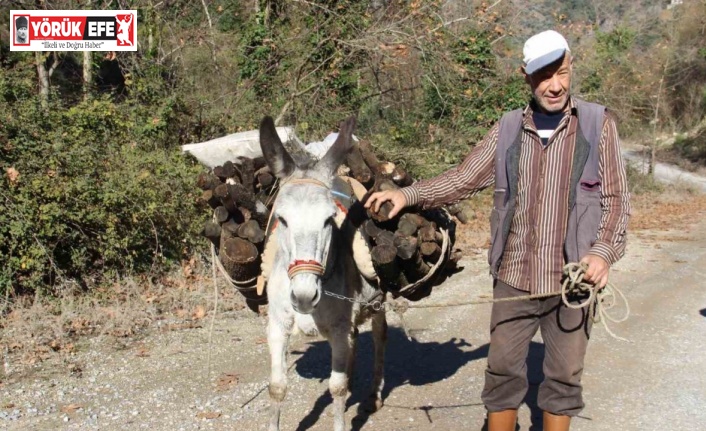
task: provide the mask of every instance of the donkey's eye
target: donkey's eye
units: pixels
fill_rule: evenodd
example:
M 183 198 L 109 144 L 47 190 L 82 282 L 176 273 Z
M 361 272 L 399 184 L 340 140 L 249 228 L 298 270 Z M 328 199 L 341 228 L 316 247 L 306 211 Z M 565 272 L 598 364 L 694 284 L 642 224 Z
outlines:
M 277 220 L 279 224 L 286 228 L 287 227 L 287 223 L 285 219 L 283 217 L 279 216 L 277 216 Z

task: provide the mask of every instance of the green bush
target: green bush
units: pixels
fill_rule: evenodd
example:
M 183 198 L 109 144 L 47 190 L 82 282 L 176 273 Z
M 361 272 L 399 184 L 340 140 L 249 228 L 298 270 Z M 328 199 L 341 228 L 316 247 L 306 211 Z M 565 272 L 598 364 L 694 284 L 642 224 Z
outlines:
M 675 140 L 672 149 L 680 156 L 695 164 L 702 165 L 706 165 L 706 127 L 703 127 L 691 136 L 680 136 Z
M 11 168 L 20 174 L 16 179 L 3 174 L 0 201 L 0 260 L 3 271 L 0 275 L 0 289 L 12 288 L 21 291 L 49 288 L 72 279 L 87 288 L 106 276 L 147 271 L 158 271 L 191 254 L 200 244 L 197 231 L 204 217 L 203 210 L 196 207 L 195 177 L 201 168 L 180 154 L 179 146 L 187 135 L 188 113 L 177 98 L 165 98 L 159 106 L 113 102 L 109 97 L 83 102 L 68 108 L 55 99 L 46 113 L 42 110 L 37 97 L 32 96 L 19 100 L 5 91 L 0 102 L 2 117 L 0 164 L 4 171 Z

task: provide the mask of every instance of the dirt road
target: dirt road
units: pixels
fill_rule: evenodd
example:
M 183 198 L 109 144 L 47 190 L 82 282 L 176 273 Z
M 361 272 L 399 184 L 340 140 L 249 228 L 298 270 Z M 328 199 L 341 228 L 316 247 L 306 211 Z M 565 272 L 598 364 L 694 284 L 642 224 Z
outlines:
M 128 341 L 120 347 L 108 346 L 101 336 L 79 345 L 73 361 L 81 365 L 80 371 L 70 374 L 59 364 L 44 363 L 29 371 L 12 375 L 0 385 L 0 428 L 14 430 L 261 430 L 266 429 L 268 356 L 264 335 L 265 321 L 244 310 L 217 318 L 212 343 L 208 346 L 208 323 L 199 328 L 174 331 L 152 331 L 144 339 Z M 612 280 L 625 290 L 633 311 L 628 322 L 613 326 L 614 331 L 631 342 L 611 339 L 601 327 L 594 328 L 584 376 L 586 409 L 574 422 L 573 430 L 614 431 L 706 429 L 706 353 L 706 221 L 690 228 L 664 232 L 641 232 L 632 236 L 627 257 L 615 266 Z M 487 352 L 489 305 L 440 309 L 411 310 L 404 316 L 412 338 L 407 340 L 395 315 L 391 314 L 389 349 L 386 367 L 385 408 L 371 416 L 357 414 L 357 407 L 369 384 L 371 339 L 367 331 L 361 335 L 358 372 L 346 417 L 354 430 L 434 430 L 481 429 L 485 412 L 480 399 Z M 324 341 L 296 336 L 291 346 L 290 388 L 283 416 L 283 430 L 329 430 L 332 426 L 327 385 L 330 352 Z M 483 255 L 464 259 L 465 269 L 435 291 L 429 301 L 463 300 L 491 292 Z M 542 343 L 538 336 L 529 357 L 530 391 L 520 413 L 521 429 L 541 430 L 535 399 L 541 375 Z

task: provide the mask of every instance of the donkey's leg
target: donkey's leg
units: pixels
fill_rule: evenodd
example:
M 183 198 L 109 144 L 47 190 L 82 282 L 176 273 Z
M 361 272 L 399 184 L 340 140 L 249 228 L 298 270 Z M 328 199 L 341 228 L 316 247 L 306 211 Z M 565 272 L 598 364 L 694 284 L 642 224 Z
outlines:
M 347 376 L 348 380 L 348 390 L 352 392 L 352 388 L 354 379 L 355 365 L 355 361 L 357 349 L 357 344 L 359 333 L 358 328 L 354 326 L 351 331 L 350 340 L 350 352 L 348 356 L 346 371 Z
M 384 384 L 384 360 L 387 341 L 387 331 L 388 327 L 384 310 L 375 313 L 372 317 L 372 332 L 374 343 L 374 373 L 372 389 L 368 399 L 362 407 L 369 412 L 374 412 L 378 410 L 383 406 L 382 391 Z
M 280 431 L 279 422 L 282 402 L 285 398 L 287 390 L 286 361 L 286 354 L 293 321 L 281 320 L 276 318 L 271 313 L 268 325 L 268 343 L 270 351 L 271 363 L 271 368 L 269 388 L 269 392 L 271 404 L 271 412 L 269 426 L 269 431 Z
M 351 339 L 352 331 L 348 328 L 336 328 L 331 334 L 329 341 L 332 351 L 332 370 L 329 382 L 329 389 L 333 399 L 334 421 L 334 431 L 343 431 L 346 429 L 344 415 L 346 398 L 348 391 L 348 384 L 347 367 L 350 361 L 352 337 Z

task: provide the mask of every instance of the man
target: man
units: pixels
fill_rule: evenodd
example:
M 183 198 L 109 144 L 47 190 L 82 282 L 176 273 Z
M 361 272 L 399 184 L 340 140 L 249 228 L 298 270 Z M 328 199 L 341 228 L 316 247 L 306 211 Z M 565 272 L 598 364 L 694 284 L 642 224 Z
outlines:
M 28 18 L 24 16 L 20 16 L 15 19 L 15 25 L 16 29 L 15 34 L 15 44 L 28 44 Z
M 602 289 L 606 285 L 610 266 L 624 254 L 626 227 L 630 210 L 625 170 L 621 156 L 615 119 L 602 106 L 585 102 L 571 96 L 572 56 L 565 38 L 555 31 L 546 31 L 532 37 L 525 42 L 522 72 L 534 95 L 527 107 L 504 115 L 460 165 L 432 179 L 420 181 L 405 189 L 373 193 L 365 206 L 377 211 L 382 203 L 389 201 L 393 204 L 392 217 L 406 206 L 417 205 L 427 208 L 460 201 L 495 183 L 494 208 L 491 217 L 491 245 L 489 261 L 494 279 L 494 299 L 560 291 L 563 264 L 579 260 L 587 266 L 585 279 Z M 583 409 L 581 378 L 592 318 L 587 310 L 566 307 L 558 296 L 547 298 L 494 303 L 491 315 L 491 338 L 482 400 L 488 410 L 488 431 L 514 431 L 519 407 L 528 389 L 525 363 L 532 337 L 540 327 L 545 346 L 544 379 L 539 389 L 538 404 L 543 411 L 544 431 L 568 430 L 571 418 Z

